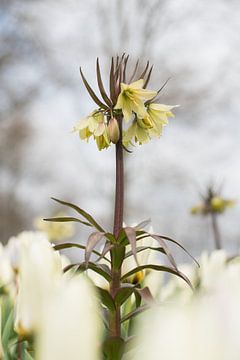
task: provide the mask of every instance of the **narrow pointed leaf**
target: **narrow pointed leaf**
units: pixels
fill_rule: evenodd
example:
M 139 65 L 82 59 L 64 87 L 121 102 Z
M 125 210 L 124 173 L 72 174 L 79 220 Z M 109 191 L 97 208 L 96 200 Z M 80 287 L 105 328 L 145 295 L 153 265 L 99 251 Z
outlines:
M 69 207 L 74 209 L 76 211 L 86 219 L 88 220 L 90 224 L 92 224 L 95 228 L 101 232 L 104 232 L 104 230 L 94 219 L 91 215 L 84 210 L 73 204 L 68 202 L 57 199 L 53 197 L 52 198 L 53 200 L 61 204 Z
M 143 312 L 151 308 L 147 305 L 142 305 L 144 306 L 139 307 L 133 311 L 124 316 L 121 320 L 121 324 L 122 323 L 126 321 L 129 320 L 134 317 Z
M 145 220 L 141 222 L 135 226 L 134 227 L 135 230 L 141 230 L 151 223 L 151 219 L 146 219 L 148 220 Z
M 112 56 L 112 58 L 110 72 L 109 84 L 110 96 L 113 103 L 115 106 L 116 100 L 115 88 L 115 84 L 114 67 L 114 60 Z
M 81 68 L 80 69 L 80 73 L 85 86 L 90 96 L 97 105 L 106 110 L 108 107 L 102 102 L 101 101 L 97 96 L 91 87 L 88 83 L 83 74 Z
M 100 295 L 102 303 L 111 311 L 115 311 L 116 309 L 115 303 L 112 297 L 108 291 L 99 287 L 97 287 L 97 289 Z
M 88 239 L 85 251 L 85 259 L 86 265 L 88 264 L 92 251 L 99 242 L 101 241 L 105 234 L 104 232 L 95 232 L 91 234 L 90 235 Z
M 148 264 L 146 265 L 142 265 L 135 268 L 130 271 L 122 276 L 121 280 L 123 281 L 140 271 L 147 269 L 150 269 L 158 271 L 170 273 L 179 277 L 186 281 L 188 285 L 192 288 L 192 286 L 189 280 L 184 274 L 179 271 L 176 270 L 176 269 L 165 266 L 152 264 Z
M 163 253 L 164 255 L 165 253 L 165 252 L 163 248 L 161 247 L 157 247 L 145 246 L 141 246 L 143 247 L 138 247 L 136 248 L 136 252 L 139 253 L 146 250 L 151 250 Z M 126 252 L 125 259 L 131 256 L 133 256 L 132 250 L 131 252 L 130 250 L 127 254 Z
M 126 74 L 127 64 L 129 59 L 129 55 L 128 55 L 125 60 L 124 62 L 123 73 L 123 81 L 125 84 L 126 80 Z
M 138 68 L 139 62 L 139 58 L 137 61 L 134 69 L 131 77 L 130 78 L 129 82 L 130 84 L 133 80 L 136 74 Z
M 147 287 L 145 287 L 141 289 L 136 288 L 135 291 L 139 293 L 142 299 L 147 305 L 151 305 L 155 304 L 155 300 L 152 295 L 150 289 Z
M 79 219 L 72 217 L 55 217 L 53 218 L 46 218 L 42 219 L 45 221 L 54 222 L 78 222 L 84 225 L 92 227 L 92 225 L 88 222 L 83 221 Z
M 173 239 L 169 237 L 158 234 L 152 234 L 158 236 L 165 240 L 166 240 L 175 244 L 183 250 L 197 265 L 199 268 L 200 266 L 198 262 L 180 243 Z M 143 231 L 137 231 L 137 241 L 143 239 L 150 236 L 149 235 L 149 234 Z M 124 240 L 125 239 L 121 240 L 124 241 Z
M 198 265 L 199 268 L 200 266 L 197 260 L 183 247 L 180 243 L 175 240 L 172 239 L 172 238 L 156 234 L 153 234 L 159 236 L 164 239 L 175 244 L 179 247 Z
M 152 71 L 153 69 L 153 65 L 152 65 L 149 71 L 144 84 L 143 87 L 144 90 L 147 86 L 150 80 Z
M 117 293 L 114 299 L 115 303 L 117 306 L 121 306 L 133 293 L 135 289 L 136 288 L 132 285 L 128 284 L 123 284 L 122 286 Z
M 148 69 L 149 65 L 149 61 L 148 60 L 145 68 L 141 74 L 139 78 L 139 79 L 143 79 Z
M 113 247 L 113 245 L 107 241 L 106 241 L 103 249 L 101 253 L 98 254 L 100 255 L 99 258 L 95 261 L 97 262 L 101 261 L 103 259 L 108 260 L 108 262 L 112 262 L 110 260 L 105 257 L 105 256 Z
M 58 244 L 53 247 L 54 249 L 58 251 L 61 250 L 74 247 L 77 248 L 81 249 L 85 251 L 86 250 L 86 246 L 76 243 L 65 243 L 63 244 Z M 108 261 L 110 264 L 110 260 L 103 255 L 99 252 L 95 250 L 92 250 L 92 252 L 96 255 L 97 255 L 106 261 Z
M 97 57 L 96 68 L 97 76 L 98 86 L 103 99 L 109 107 L 112 107 L 112 102 L 110 98 L 108 96 L 105 90 L 102 80 L 100 68 L 99 61 L 99 60 Z
M 168 258 L 172 266 L 176 269 L 177 269 L 177 266 L 175 261 L 173 257 L 164 240 L 162 237 L 156 235 L 148 234 L 154 239 L 155 239 L 164 250 L 166 255 Z
M 87 267 L 85 262 L 84 262 L 78 265 L 77 271 L 83 272 L 89 269 L 97 273 L 103 277 L 109 282 L 110 282 L 112 278 L 111 279 L 111 274 L 110 270 L 108 266 L 104 264 L 97 264 L 90 262 L 89 262 Z
M 167 84 L 169 82 L 170 78 L 168 78 L 164 83 L 160 89 L 158 90 L 156 95 L 151 99 L 146 102 L 145 101 L 145 105 L 152 103 L 154 101 L 159 101 L 159 95 L 160 93 Z
M 131 247 L 134 258 L 137 265 L 139 265 L 137 257 L 136 246 L 136 230 L 134 228 L 130 227 L 127 227 L 124 229 L 127 237 L 129 241 L 129 243 Z

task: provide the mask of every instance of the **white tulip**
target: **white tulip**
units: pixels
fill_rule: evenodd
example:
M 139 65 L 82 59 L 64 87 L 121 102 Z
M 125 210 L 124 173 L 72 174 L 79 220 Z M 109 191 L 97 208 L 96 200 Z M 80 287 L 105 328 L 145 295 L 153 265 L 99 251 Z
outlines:
M 62 267 L 60 255 L 54 251 L 47 239 L 32 238 L 27 237 L 21 240 L 21 244 L 19 265 L 19 290 L 17 300 L 15 326 L 17 332 L 21 335 L 29 335 L 37 331 L 47 303 L 51 298 L 53 296 L 62 276 Z
M 99 311 L 97 298 L 92 285 L 88 279 L 83 275 L 74 277 L 70 280 L 61 282 L 63 283 L 53 303 L 48 308 L 43 318 L 43 322 L 40 334 L 37 340 L 37 360 L 51 360 L 55 359 L 60 360 L 75 360 L 79 359 L 88 360 L 98 360 L 101 358 L 100 353 L 100 339 L 101 341 Z
M 5 249 L 1 243 L 0 244 L 0 288 L 4 287 L 4 290 L 9 291 L 10 291 L 13 285 L 14 273 L 11 266 L 9 259 L 6 253 Z
M 22 244 L 24 243 L 26 247 L 26 243 L 32 244 L 30 243 L 40 241 L 46 241 L 47 239 L 46 235 L 42 232 L 38 231 L 31 232 L 33 231 L 24 231 L 18 235 L 10 238 L 6 246 L 5 245 L 5 250 L 10 262 L 12 267 L 16 272 L 19 270 L 20 263 L 20 259 Z
M 239 311 L 240 295 L 240 263 L 233 263 L 227 266 L 222 271 L 221 262 L 222 264 L 220 253 L 214 255 L 215 259 L 211 259 L 213 265 L 215 278 L 214 287 L 212 281 L 209 291 L 197 292 L 190 302 L 186 305 L 182 305 L 176 301 L 174 304 L 155 307 L 151 312 L 147 314 L 139 320 L 137 328 L 141 329 L 136 345 L 136 349 L 130 355 L 125 357 L 124 360 L 156 360 L 159 358 L 166 360 L 238 360 L 240 352 L 239 334 L 240 332 L 240 315 Z M 217 267 L 217 263 L 221 270 L 218 277 L 216 271 Z

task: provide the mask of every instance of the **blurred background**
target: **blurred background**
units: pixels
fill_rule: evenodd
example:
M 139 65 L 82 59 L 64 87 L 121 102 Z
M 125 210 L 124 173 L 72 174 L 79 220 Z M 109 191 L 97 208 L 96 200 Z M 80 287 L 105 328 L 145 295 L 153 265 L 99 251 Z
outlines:
M 60 209 L 50 200 L 51 196 L 74 202 L 93 214 L 106 228 L 111 229 L 113 217 L 114 181 L 114 147 L 99 153 L 94 142 L 88 144 L 79 140 L 78 135 L 71 133 L 74 124 L 95 107 L 80 81 L 79 70 L 80 64 L 89 82 L 95 86 L 95 60 L 99 55 L 103 73 L 107 76 L 111 56 L 125 52 L 130 54 L 133 63 L 139 57 L 143 63 L 148 59 L 155 65 L 150 88 L 158 88 L 170 77 L 170 81 L 162 92 L 161 103 L 182 105 L 175 111 L 176 116 L 164 130 L 162 138 L 146 145 L 134 148 L 133 154 L 126 155 L 126 195 L 125 218 L 128 225 L 150 217 L 155 231 L 176 238 L 196 256 L 204 249 L 213 250 L 211 227 L 207 218 L 191 216 L 189 209 L 199 201 L 199 192 L 203 192 L 210 181 L 222 186 L 223 193 L 226 197 L 238 200 L 240 196 L 239 146 L 240 124 L 240 105 L 239 100 L 240 80 L 239 43 L 240 23 L 240 2 L 236 0 L 147 0 L 67 0 L 10 0 L 1 0 L 0 15 L 0 185 L 0 240 L 4 242 L 24 229 L 32 229 L 34 218 L 51 216 Z M 232 253 L 238 252 L 240 244 L 239 204 L 221 217 L 220 225 L 224 246 Z M 87 234 L 81 227 L 77 227 L 76 240 L 84 241 Z

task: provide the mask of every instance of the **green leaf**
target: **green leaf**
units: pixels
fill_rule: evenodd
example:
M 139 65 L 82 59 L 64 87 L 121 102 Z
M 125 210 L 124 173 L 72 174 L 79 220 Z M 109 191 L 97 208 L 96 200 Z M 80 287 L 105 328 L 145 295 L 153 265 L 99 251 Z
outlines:
M 150 264 L 145 264 L 147 265 L 142 265 L 135 268 L 130 271 L 123 276 L 122 276 L 121 280 L 123 281 L 125 280 L 136 273 L 145 269 L 150 269 L 158 271 L 167 272 L 175 275 L 181 278 L 185 281 L 186 281 L 188 285 L 192 288 L 192 286 L 189 280 L 184 274 L 177 270 L 176 269 L 160 265 Z
M 118 337 L 111 337 L 106 340 L 103 345 L 103 352 L 106 358 L 106 360 L 121 360 L 124 352 L 124 341 L 122 338 Z
M 45 221 L 54 222 L 78 222 L 87 226 L 88 226 L 92 227 L 93 226 L 89 223 L 73 217 L 57 217 L 53 218 L 46 218 L 42 219 Z
M 124 260 L 125 254 L 125 247 L 121 245 L 116 245 L 112 250 L 112 264 L 113 268 L 117 270 L 121 268 L 123 260 Z
M 110 270 L 108 266 L 104 264 L 97 264 L 89 262 L 87 267 L 85 261 L 84 263 L 78 264 L 77 263 L 78 267 L 77 270 L 81 272 L 83 272 L 89 269 L 90 269 L 97 273 L 103 277 L 109 282 L 112 280 L 111 275 L 111 274 Z M 76 265 L 75 263 L 74 265 Z
M 91 225 L 95 227 L 98 231 L 103 232 L 105 232 L 103 228 L 98 224 L 90 214 L 85 211 L 74 204 L 64 201 L 57 199 L 52 197 L 53 200 L 61 204 L 69 207 L 74 209 L 76 211 L 86 219 L 88 220 Z
M 12 309 L 8 316 L 7 320 L 3 326 L 2 333 L 2 344 L 4 348 L 8 348 L 8 343 L 10 338 L 15 335 L 14 328 L 14 323 L 13 325 L 14 317 L 14 312 Z
M 141 313 L 151 308 L 150 307 L 149 305 L 144 305 L 140 307 L 139 307 L 136 309 L 132 311 L 123 317 L 122 316 L 121 323 L 122 323 L 126 321 L 131 319 Z
M 117 306 L 121 306 L 133 293 L 135 289 L 136 288 L 132 285 L 128 284 L 123 284 L 115 296 L 114 300 L 116 305 Z
M 86 249 L 86 246 L 78 244 L 79 243 L 65 243 L 61 244 L 58 244 L 53 247 L 56 251 L 74 247 L 84 250 Z M 104 256 L 99 252 L 95 250 L 92 250 L 93 253 L 99 256 L 99 258 L 96 260 L 99 261 L 100 257 L 105 260 L 106 261 L 110 263 L 110 260 Z
M 111 311 L 115 311 L 116 309 L 115 303 L 112 297 L 108 291 L 99 287 L 97 287 L 97 289 L 100 295 L 102 303 Z
M 136 308 L 140 307 L 141 305 L 142 298 L 141 298 L 140 294 L 136 291 L 134 292 L 135 298 Z

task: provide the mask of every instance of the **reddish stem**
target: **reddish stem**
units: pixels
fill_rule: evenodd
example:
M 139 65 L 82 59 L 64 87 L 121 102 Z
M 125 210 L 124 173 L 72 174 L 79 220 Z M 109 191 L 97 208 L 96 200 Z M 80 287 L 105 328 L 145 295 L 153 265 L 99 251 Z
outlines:
M 117 239 L 120 231 L 123 225 L 123 218 L 124 196 L 124 170 L 123 157 L 122 134 L 122 117 L 118 117 L 118 121 L 120 133 L 120 138 L 116 145 L 116 176 L 115 199 L 115 204 L 113 235 Z M 117 337 L 121 336 L 121 324 L 120 309 L 118 306 L 115 311 L 111 312 L 109 317 L 109 321 L 110 337 Z M 114 298 L 119 289 L 121 284 L 120 280 L 121 276 L 121 269 L 114 269 L 113 264 L 112 265 L 111 272 L 112 276 L 112 280 L 110 286 L 110 295 Z M 112 252 L 113 252 L 117 249 L 113 249 Z

